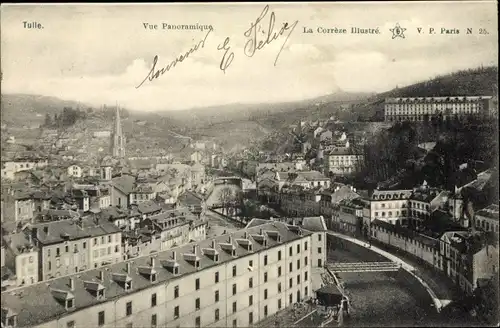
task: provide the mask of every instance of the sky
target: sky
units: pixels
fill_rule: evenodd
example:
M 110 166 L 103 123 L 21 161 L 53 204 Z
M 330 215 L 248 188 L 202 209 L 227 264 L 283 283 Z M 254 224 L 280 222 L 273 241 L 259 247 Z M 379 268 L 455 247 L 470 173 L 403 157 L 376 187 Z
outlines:
M 264 39 L 273 12 L 275 18 L 274 31 L 279 31 L 286 21 L 291 26 L 297 22 L 293 30 L 287 30 L 249 58 L 243 51 L 248 38 L 244 34 L 264 10 L 266 3 L 213 4 L 85 5 L 1 5 L 1 49 L 2 93 L 17 93 L 36 94 L 83 102 L 96 106 L 118 103 L 122 106 L 138 111 L 165 111 L 237 103 L 266 103 L 302 100 L 339 92 L 382 92 L 462 69 L 498 65 L 497 9 L 495 1 L 452 2 L 292 3 L 268 3 L 269 9 L 262 19 L 259 40 Z M 162 75 L 137 87 L 151 72 L 154 57 L 158 56 L 157 69 L 163 68 L 203 39 L 206 43 Z M 318 28 L 345 28 L 350 32 L 351 27 L 379 29 L 379 34 L 352 34 L 318 33 Z M 224 71 L 219 67 L 225 51 L 217 49 L 226 38 L 230 38 L 230 52 L 234 55 L 231 65 Z M 162 23 L 207 26 L 211 25 L 214 31 L 162 29 Z M 404 37 L 393 37 L 391 30 L 398 23 L 404 30 Z M 44 29 L 28 29 L 23 22 L 41 23 Z M 459 29 L 461 34 L 440 34 L 441 28 Z M 158 30 L 145 29 L 143 25 L 158 24 Z M 473 28 L 473 34 L 467 36 L 465 28 Z M 303 33 L 304 28 L 311 28 L 315 33 Z M 436 34 L 427 33 L 430 27 L 435 28 Z M 485 29 L 488 34 L 479 34 L 479 29 Z M 284 43 L 275 67 L 275 59 Z

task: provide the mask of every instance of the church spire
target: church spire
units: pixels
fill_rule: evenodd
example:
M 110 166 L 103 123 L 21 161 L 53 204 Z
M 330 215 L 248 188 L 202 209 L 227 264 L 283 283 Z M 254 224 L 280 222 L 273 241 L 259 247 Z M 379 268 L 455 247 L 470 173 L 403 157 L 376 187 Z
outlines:
M 123 159 L 125 156 L 125 138 L 123 135 L 120 116 L 118 103 L 116 103 L 115 125 L 112 137 L 111 144 L 111 148 L 112 156 L 118 158 Z

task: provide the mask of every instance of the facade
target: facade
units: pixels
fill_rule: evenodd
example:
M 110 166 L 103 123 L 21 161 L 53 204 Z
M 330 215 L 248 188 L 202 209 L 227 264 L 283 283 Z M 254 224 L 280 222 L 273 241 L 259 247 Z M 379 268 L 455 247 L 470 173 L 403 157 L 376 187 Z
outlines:
M 468 295 L 472 295 L 475 290 L 478 286 L 478 280 L 483 279 L 488 279 L 496 275 L 498 276 L 499 260 L 498 246 L 489 243 L 479 234 L 471 234 L 470 232 L 458 231 L 451 231 L 443 234 L 440 239 L 440 252 L 442 259 L 442 271 Z
M 19 157 L 12 159 L 6 160 L 2 160 L 2 164 L 1 177 L 7 179 L 13 180 L 15 178 L 15 174 L 19 172 L 31 170 L 37 168 L 42 168 L 48 166 L 48 160 L 45 158 L 41 158 L 29 156 L 22 156 L 24 157 Z
M 449 193 L 435 188 L 430 188 L 425 185 L 418 188 L 414 189 L 408 201 L 408 224 L 415 227 L 420 226 L 425 219 L 429 219 L 434 211 L 440 208 L 444 207 L 444 205 L 448 203 L 449 197 Z
M 364 155 L 352 148 L 346 147 L 336 148 L 330 150 L 324 151 L 323 155 L 324 163 L 324 171 L 325 175 L 332 173 L 338 175 L 348 175 L 354 173 L 363 165 L 364 159 Z
M 374 190 L 370 198 L 370 214 L 371 220 L 378 219 L 395 225 L 398 220 L 403 225 L 408 224 L 408 200 L 412 194 L 412 190 Z
M 82 167 L 81 167 L 77 165 L 69 165 L 71 166 L 67 167 L 67 176 L 71 177 L 80 178 L 82 177 Z
M 91 270 L 20 289 L 15 293 L 2 293 L 2 303 L 3 320 L 15 327 L 67 327 L 84 326 L 107 327 L 155 327 L 159 326 L 186 327 L 243 327 L 250 326 L 282 309 L 311 296 L 313 253 L 320 251 L 312 246 L 315 234 L 296 226 L 288 226 L 282 223 L 274 222 L 244 229 L 227 235 L 162 252 L 157 254 L 111 265 L 101 269 Z M 321 251 L 325 253 L 325 238 L 321 237 Z
M 10 234 L 4 237 L 5 251 L 5 265 L 15 274 L 17 286 L 30 285 L 37 283 L 39 280 L 39 270 L 38 249 L 36 248 L 31 240 L 31 236 L 25 235 L 22 231 L 21 233 Z
M 490 231 L 495 232 L 498 237 L 499 231 L 499 205 L 493 204 L 475 213 L 475 226 L 477 230 Z
M 126 142 L 125 137 L 123 134 L 118 105 L 116 108 L 115 125 L 113 133 L 111 139 L 111 153 L 113 157 L 118 158 L 124 158 L 125 156 L 125 146 Z
M 72 220 L 68 220 L 37 224 L 31 227 L 31 234 L 34 241 L 39 250 L 39 256 L 40 280 L 45 280 L 90 269 L 99 267 L 111 263 L 116 263 L 122 259 L 121 248 L 121 230 L 111 223 L 89 217 Z
M 404 121 L 422 121 L 429 120 L 433 117 L 440 117 L 444 120 L 470 115 L 481 116 L 490 115 L 490 109 L 493 105 L 491 96 L 474 96 L 470 97 L 458 96 L 451 96 L 447 97 L 428 97 L 406 98 L 386 98 L 384 109 L 385 121 L 389 122 Z
M 27 222 L 31 221 L 34 217 L 35 206 L 35 202 L 30 193 L 26 191 L 12 190 L 12 189 L 2 193 L 3 203 L 3 220 L 13 222 Z

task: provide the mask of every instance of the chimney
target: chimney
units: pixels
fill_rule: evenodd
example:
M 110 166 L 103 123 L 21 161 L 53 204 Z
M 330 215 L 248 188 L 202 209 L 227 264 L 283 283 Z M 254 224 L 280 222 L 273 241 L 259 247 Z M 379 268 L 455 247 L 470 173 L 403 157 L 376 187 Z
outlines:
M 130 266 L 130 262 L 127 262 L 126 265 L 126 270 L 127 274 L 130 274 L 130 268 L 131 270 Z
M 103 281 L 104 279 L 104 274 L 102 270 L 100 270 L 99 273 L 99 280 Z
M 215 240 L 212 240 L 211 247 L 213 249 L 215 249 L 216 244 Z
M 69 278 L 69 287 L 72 292 L 74 289 L 74 280 L 73 278 Z
M 151 257 L 151 267 L 154 268 L 155 266 L 155 258 L 153 257 Z
M 196 255 L 197 253 L 197 249 L 196 245 L 193 245 L 192 249 L 192 253 Z
M 172 258 L 175 262 L 176 260 L 176 251 L 173 251 L 172 256 Z
M 246 231 L 244 233 L 243 239 L 247 239 L 248 237 L 248 235 Z
M 229 236 L 228 243 L 231 244 L 232 244 L 232 238 L 230 234 Z

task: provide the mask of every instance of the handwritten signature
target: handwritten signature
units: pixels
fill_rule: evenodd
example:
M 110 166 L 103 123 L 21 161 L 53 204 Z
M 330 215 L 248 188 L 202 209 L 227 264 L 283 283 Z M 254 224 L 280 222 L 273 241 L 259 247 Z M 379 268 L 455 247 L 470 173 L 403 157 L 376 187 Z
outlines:
M 248 39 L 245 45 L 244 50 L 245 55 L 249 57 L 253 57 L 257 50 L 260 50 L 284 34 L 289 31 L 276 57 L 274 64 L 275 66 L 284 47 L 290 36 L 298 23 L 298 19 L 290 25 L 287 21 L 284 23 L 278 32 L 274 31 L 275 21 L 275 13 L 271 11 L 267 31 L 263 29 L 260 23 L 265 19 L 269 9 L 269 5 L 266 5 L 259 17 L 253 22 L 248 30 L 244 34 Z M 265 40 L 258 40 L 259 31 L 266 36 Z
M 178 57 L 174 59 L 171 63 L 166 66 L 162 68 L 157 70 L 156 66 L 158 62 L 158 55 L 155 55 L 153 62 L 152 68 L 144 79 L 136 88 L 137 89 L 141 87 L 146 81 L 152 81 L 159 78 L 161 76 L 177 65 L 177 63 L 181 63 L 193 53 L 194 53 L 205 46 L 205 42 L 208 36 L 213 32 L 213 29 L 210 25 L 210 27 L 204 38 L 202 39 L 192 47 L 184 54 L 179 55 Z
M 250 28 L 244 32 L 244 35 L 247 39 L 244 49 L 244 54 L 248 57 L 253 57 L 257 51 L 262 49 L 267 45 L 271 43 L 287 32 L 286 38 L 283 43 L 278 53 L 274 62 L 274 66 L 275 66 L 284 47 L 298 23 L 298 19 L 291 24 L 287 22 L 284 23 L 277 33 L 274 29 L 275 25 L 275 14 L 273 10 L 269 16 L 269 22 L 266 30 L 262 28 L 262 23 L 269 11 L 269 5 L 266 5 L 257 19 L 250 24 Z M 234 52 L 231 51 L 230 42 L 230 38 L 226 36 L 226 40 L 217 47 L 218 51 L 223 49 L 224 53 L 219 66 L 221 70 L 225 73 L 227 68 L 230 66 L 234 58 Z M 259 39 L 264 35 L 266 39 Z

